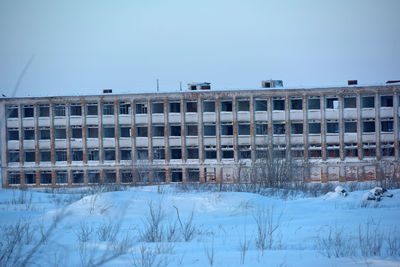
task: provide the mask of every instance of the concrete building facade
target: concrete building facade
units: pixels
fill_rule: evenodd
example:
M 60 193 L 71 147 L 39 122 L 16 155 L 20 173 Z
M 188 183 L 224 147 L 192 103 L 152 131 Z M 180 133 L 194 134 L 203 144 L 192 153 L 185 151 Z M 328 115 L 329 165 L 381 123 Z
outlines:
M 192 91 L 168 93 L 91 95 L 85 96 L 5 98 L 0 100 L 1 171 L 3 187 L 24 186 L 47 187 L 67 186 L 71 187 L 102 183 L 109 183 L 133 185 L 140 184 L 187 182 L 236 182 L 238 166 L 242 164 L 249 166 L 256 160 L 259 152 L 269 148 L 285 151 L 288 156 L 303 160 L 310 165 L 308 176 L 310 181 L 343 181 L 376 179 L 380 163 L 384 162 L 394 175 L 399 175 L 399 100 L 400 84 L 390 84 L 379 86 L 354 86 L 323 88 L 297 89 L 276 88 L 264 89 L 224 91 Z

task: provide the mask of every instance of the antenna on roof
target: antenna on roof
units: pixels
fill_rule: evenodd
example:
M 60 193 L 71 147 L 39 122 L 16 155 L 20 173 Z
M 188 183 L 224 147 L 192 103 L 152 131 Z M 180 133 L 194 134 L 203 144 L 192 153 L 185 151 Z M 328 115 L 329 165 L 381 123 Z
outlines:
M 180 80 L 180 91 L 182 91 L 182 82 Z
M 159 92 L 159 79 L 156 79 L 157 83 L 157 92 Z

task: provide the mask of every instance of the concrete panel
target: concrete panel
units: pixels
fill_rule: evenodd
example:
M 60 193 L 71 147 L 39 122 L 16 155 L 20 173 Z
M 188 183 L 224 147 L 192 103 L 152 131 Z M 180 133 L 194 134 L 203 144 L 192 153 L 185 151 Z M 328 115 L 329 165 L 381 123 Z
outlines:
M 115 139 L 113 138 L 104 138 L 103 141 L 103 147 L 115 147 L 116 143 L 115 145 Z
M 77 140 L 71 140 L 71 147 L 74 148 L 82 148 L 82 145 L 83 143 L 81 139 Z
M 35 149 L 35 141 L 33 140 L 27 140 L 23 141 L 24 150 L 25 149 Z
M 267 112 L 260 111 L 256 111 L 255 113 L 254 111 L 255 121 L 268 121 L 268 116 Z
M 221 145 L 232 145 L 233 147 L 233 138 L 231 137 L 221 137 Z
M 89 125 L 97 125 L 99 124 L 99 120 L 98 117 L 92 117 L 88 116 L 86 119 L 86 124 Z
M 326 168 L 328 169 L 328 180 L 339 180 L 339 174 L 340 168 L 335 166 L 336 167 L 330 167 Z
M 234 168 L 224 167 L 223 166 L 222 173 L 222 182 L 225 183 L 233 183 L 234 181 Z
M 367 109 L 362 109 L 361 114 L 362 118 L 375 118 L 375 112 L 376 114 L 375 108 L 365 108 Z
M 216 138 L 212 137 L 204 137 L 203 141 L 205 146 L 210 145 L 214 145 L 215 147 L 216 143 Z
M 155 124 L 159 123 L 160 124 L 164 124 L 164 114 L 153 114 L 152 117 L 152 123 Z
M 347 143 L 356 143 L 357 141 L 357 133 L 344 133 L 344 142 Z
M 321 179 L 321 167 L 316 166 L 312 166 L 311 168 L 310 166 L 310 177 L 312 181 L 320 181 Z
M 122 138 L 119 140 L 120 146 L 121 147 L 131 147 L 131 139 L 129 138 Z
M 381 141 L 384 142 L 394 142 L 394 133 L 381 133 Z
M 7 127 L 12 128 L 18 128 L 19 126 L 19 121 L 16 119 L 7 119 Z
M 38 118 L 38 123 L 39 127 L 43 126 L 46 127 L 50 127 L 50 119 L 48 118 Z
M 170 136 L 169 141 L 170 146 L 181 146 L 181 138 L 179 137 L 171 137 Z
M 286 142 L 285 143 L 286 137 L 284 136 L 273 136 L 273 144 L 285 144 Z
M 321 135 L 317 134 L 318 135 L 314 135 L 310 134 L 308 137 L 308 140 L 310 144 L 317 144 L 321 143 Z
M 326 138 L 326 142 L 329 143 L 339 143 L 339 135 L 327 135 Z
M 339 118 L 339 110 L 326 110 L 325 114 L 325 118 L 327 119 L 331 119 L 338 120 Z
M 251 143 L 251 137 L 247 137 L 239 136 L 238 139 L 238 144 L 241 145 L 250 145 Z
M 55 140 L 55 148 L 66 148 L 66 140 Z
M 24 118 L 23 121 L 23 127 L 34 127 L 34 119 L 32 118 Z
M 80 117 L 71 117 L 70 120 L 70 125 L 82 125 L 82 118 Z
M 91 138 L 87 139 L 87 147 L 93 148 L 97 148 L 99 146 L 99 142 L 97 138 Z
M 108 116 L 103 116 L 102 121 L 104 126 L 105 125 L 115 124 L 114 116 L 110 116 L 112 115 Z
M 353 181 L 357 180 L 357 167 L 355 166 L 346 166 L 345 169 L 345 175 L 346 181 Z
M 148 147 L 148 138 L 146 137 L 136 137 L 136 146 L 139 147 Z
M 364 166 L 364 177 L 365 175 L 364 179 L 367 180 L 375 180 L 376 174 L 376 167 L 374 166 Z
M 302 144 L 303 142 L 303 136 L 301 135 L 295 136 L 291 135 L 291 139 L 290 137 L 291 143 L 296 144 Z
M 66 125 L 66 118 L 54 118 L 54 125 L 56 126 L 61 126 L 59 125 L 64 126 Z M 24 125 L 25 127 L 25 124 Z
M 237 117 L 238 121 L 250 121 L 250 112 L 237 112 Z
M 255 144 L 258 145 L 263 145 L 267 144 L 269 139 L 268 138 L 267 136 L 256 136 L 255 139 Z
M 303 111 L 301 110 L 293 110 L 291 111 L 290 112 L 290 118 L 291 120 L 295 120 L 299 121 L 303 120 Z
M 216 120 L 216 114 L 214 113 L 203 113 L 203 122 L 215 122 Z
M 343 115 L 344 119 L 357 119 L 357 110 L 356 108 L 353 108 L 349 109 L 344 109 L 343 111 Z
M 393 117 L 394 115 L 394 111 L 392 107 L 381 107 L 380 110 L 380 117 L 382 118 Z
M 186 137 L 186 146 L 198 146 L 198 137 Z
M 168 114 L 168 119 L 169 123 L 180 123 L 181 121 L 181 114 L 179 113 L 172 113 Z
M 164 138 L 162 137 L 157 137 L 159 138 L 153 137 L 152 139 L 153 143 L 153 147 L 156 146 L 164 146 L 165 142 Z
M 44 148 L 50 149 L 51 143 L 50 145 L 50 140 L 39 140 L 39 148 L 43 149 Z
M 196 113 L 187 113 L 186 112 L 185 117 L 186 122 L 197 122 L 198 118 L 198 114 Z
M 362 137 L 362 141 L 365 142 L 376 142 L 376 135 L 374 134 L 363 134 Z
M 220 112 L 220 120 L 223 121 L 233 121 L 233 113 L 231 112 Z
M 285 120 L 285 111 L 274 111 L 273 110 L 272 115 L 273 120 L 281 120 L 281 121 Z
M 131 125 L 131 116 L 129 115 L 119 115 L 119 119 L 118 117 L 119 123 L 121 125 Z
M 136 114 L 135 119 L 135 123 L 138 124 L 147 124 L 148 122 L 147 118 L 147 114 Z
M 308 113 L 308 119 L 311 120 L 320 120 L 321 118 L 321 111 L 319 110 L 309 110 Z
M 8 150 L 19 150 L 19 141 L 13 140 L 9 141 L 7 143 Z

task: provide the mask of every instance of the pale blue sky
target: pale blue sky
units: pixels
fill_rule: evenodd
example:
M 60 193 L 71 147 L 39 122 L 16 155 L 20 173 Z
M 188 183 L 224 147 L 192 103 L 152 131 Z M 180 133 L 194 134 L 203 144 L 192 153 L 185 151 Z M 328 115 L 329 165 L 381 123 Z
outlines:
M 35 56 L 20 85 L 16 96 L 57 95 L 88 93 L 99 93 L 104 88 L 111 88 L 116 92 L 154 92 L 156 88 L 156 78 L 160 79 L 160 91 L 178 90 L 180 80 L 185 88 L 189 81 L 210 81 L 214 89 L 259 87 L 262 79 L 283 79 L 285 86 L 322 86 L 346 84 L 348 79 L 358 79 L 361 84 L 377 83 L 400 78 L 400 0 L 206 0 L 196 1 L 182 0 L 110 1 L 0 0 L 0 92 L 10 97 L 20 73 L 31 56 Z

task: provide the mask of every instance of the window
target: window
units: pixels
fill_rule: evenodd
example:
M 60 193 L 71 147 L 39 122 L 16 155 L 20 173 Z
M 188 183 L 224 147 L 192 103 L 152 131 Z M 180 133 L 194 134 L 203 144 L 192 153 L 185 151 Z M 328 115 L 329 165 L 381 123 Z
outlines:
M 238 99 L 237 102 L 238 107 L 238 111 L 248 112 L 250 109 L 250 101 L 247 99 Z
M 121 170 L 120 175 L 121 183 L 126 184 L 132 183 L 133 181 L 133 176 L 131 171 L 129 170 Z
M 141 126 L 136 126 L 136 137 L 148 137 L 148 127 L 143 125 L 139 125 Z M 153 127 L 153 131 L 154 133 L 154 129 Z
M 198 129 L 197 124 L 187 124 L 186 127 L 186 136 L 198 136 Z
M 18 163 L 20 160 L 20 154 L 18 150 L 9 150 L 8 153 L 8 163 Z
M 338 109 L 339 107 L 339 101 L 337 97 L 326 97 L 326 109 Z
M 186 101 L 186 112 L 193 112 L 191 113 L 197 112 L 197 102 L 195 101 Z
M 48 104 L 42 104 L 40 105 L 39 106 L 39 117 L 49 117 L 50 115 L 50 108 Z
M 99 150 L 94 148 L 88 148 L 87 153 L 88 161 L 99 161 Z
M 309 134 L 320 134 L 321 132 L 321 126 L 320 122 L 310 122 L 308 123 L 309 125 Z
M 120 137 L 125 138 L 123 137 L 129 138 L 127 137 L 131 137 L 131 127 L 127 125 L 121 125 L 120 127 L 119 134 L 120 132 Z
M 104 183 L 108 183 L 108 184 L 112 183 L 116 183 L 116 172 L 114 171 L 110 171 L 106 170 L 108 171 L 104 171 Z
M 249 145 L 242 145 L 237 148 L 239 148 L 238 157 L 239 155 L 239 160 L 246 159 L 251 159 L 251 150 Z
M 291 125 L 291 134 L 303 134 L 303 123 L 301 122 L 292 122 Z
M 392 142 L 382 142 L 381 145 L 381 153 L 383 157 L 393 157 L 394 155 L 394 143 Z
M 216 159 L 216 147 L 214 146 L 205 146 L 204 149 L 204 158 L 207 159 Z
M 55 128 L 55 139 L 66 139 L 66 128 L 61 126 L 59 126 Z
M 286 145 L 284 144 L 277 144 L 279 145 L 274 144 L 273 147 L 273 157 L 283 158 L 286 157 Z
M 56 162 L 65 161 L 67 161 L 67 153 L 66 149 L 56 149 L 55 152 L 55 158 Z
M 71 117 L 72 116 L 82 116 L 82 107 L 81 103 L 71 103 L 70 108 Z
M 121 148 L 120 151 L 120 159 L 123 160 L 129 160 L 133 159 L 131 157 L 131 149 L 129 148 Z
M 300 98 L 291 98 L 290 101 L 290 109 L 293 110 L 301 110 L 303 109 L 302 104 L 302 99 Z
M 182 182 L 182 170 L 178 169 L 171 169 L 171 182 Z
M 344 96 L 343 100 L 344 102 L 344 108 L 356 108 L 356 96 Z
M 103 151 L 104 155 L 104 160 L 107 161 L 114 161 L 115 159 L 115 149 L 107 148 L 106 147 Z
M 200 180 L 199 170 L 197 169 L 187 169 L 187 182 L 199 182 Z
M 268 109 L 267 100 L 265 99 L 255 99 L 255 111 L 267 111 Z
M 40 155 L 40 162 L 50 162 L 51 160 L 51 154 L 50 150 L 40 150 L 39 157 Z
M 215 112 L 215 101 L 208 100 L 204 100 L 203 103 L 203 112 Z
M 255 125 L 255 129 L 256 135 L 268 135 L 268 124 L 263 122 L 256 122 Z
M 170 158 L 173 159 L 182 159 L 182 152 L 180 147 L 171 147 L 170 150 Z
M 221 112 L 232 112 L 232 100 L 221 100 L 220 104 L 221 108 Z
M 221 153 L 222 159 L 233 159 L 234 157 L 233 146 L 222 146 L 221 149 Z
M 99 171 L 95 170 L 89 170 L 88 173 L 88 183 L 91 184 L 96 184 L 100 183 L 100 175 Z
M 96 103 L 87 103 L 86 107 L 87 109 L 87 115 L 90 116 L 97 116 L 98 114 L 98 104 Z
M 7 131 L 7 138 L 9 141 L 12 140 L 19 140 L 19 132 L 18 128 L 8 128 Z
M 72 173 L 72 183 L 75 184 L 83 184 L 84 182 L 84 175 L 83 171 L 77 170 L 73 170 Z
M 88 138 L 98 138 L 98 126 L 94 125 L 88 125 L 87 128 L 88 134 Z
M 233 134 L 233 126 L 231 122 L 225 122 L 221 123 L 221 135 L 228 136 L 232 136 Z
M 115 130 L 114 125 L 104 125 L 103 128 L 103 138 L 114 138 L 115 136 Z
M 381 131 L 384 132 L 394 132 L 394 127 L 393 120 L 392 118 L 390 119 L 382 119 L 381 122 Z
M 256 145 L 256 149 L 255 153 L 256 159 L 263 159 L 267 158 L 268 154 L 268 147 L 265 145 Z
M 74 148 L 76 149 L 72 149 L 72 161 L 83 161 L 83 153 L 82 149 L 78 148 Z
M 337 121 L 332 121 L 328 120 L 326 124 L 327 124 L 327 133 L 339 133 L 339 125 Z
M 33 140 L 35 139 L 34 128 L 25 128 L 23 129 L 24 133 L 24 140 Z
M 153 159 L 156 160 L 165 160 L 165 148 L 163 147 L 153 147 Z
M 357 122 L 354 120 L 345 120 L 344 123 L 344 132 L 347 133 L 356 133 L 357 131 Z
M 374 96 L 362 96 L 361 102 L 362 106 L 362 108 L 374 108 L 375 106 L 375 100 Z
M 10 106 L 7 106 L 7 118 L 18 118 L 18 106 L 14 105 Z
M 136 155 L 138 160 L 148 160 L 149 158 L 148 153 L 148 149 L 146 148 L 137 148 L 136 151 Z
M 24 156 L 25 162 L 35 162 L 35 151 L 33 150 L 25 150 L 24 152 Z
M 81 139 L 82 137 L 82 127 L 77 125 L 73 125 L 75 126 L 71 126 L 71 138 Z
M 39 129 L 39 139 L 42 140 L 50 140 L 50 128 L 48 127 L 42 127 L 40 128 Z
M 319 144 L 311 144 L 309 147 L 309 158 L 321 158 L 322 155 L 321 150 L 321 145 Z
M 136 103 L 135 106 L 135 110 L 136 114 L 147 114 L 147 103 Z
M 106 102 L 102 103 L 103 113 L 101 114 L 106 115 L 114 115 L 114 103 L 110 102 Z
M 131 114 L 131 104 L 128 102 L 119 102 L 119 114 L 122 115 L 127 115 Z
M 166 126 L 163 125 L 153 125 L 152 128 L 152 136 L 155 137 L 164 137 L 165 131 L 164 127 Z
M 363 156 L 366 157 L 376 157 L 376 143 L 363 143 Z
M 368 133 L 375 132 L 375 120 L 371 119 L 367 120 L 368 119 L 362 121 L 363 130 L 363 133 Z
M 340 157 L 339 148 L 339 144 L 327 144 L 327 149 L 326 147 L 327 151 L 326 152 L 327 158 L 336 158 Z
M 23 108 L 23 117 L 25 118 L 34 117 L 34 109 L 33 105 L 24 105 Z
M 292 144 L 291 147 L 291 156 L 294 158 L 303 158 L 304 156 L 304 145 L 302 144 Z
M 180 102 L 169 102 L 169 113 L 180 113 Z
M 170 125 L 169 129 L 170 133 L 169 136 L 181 136 L 181 126 L 179 125 Z
M 187 147 L 187 159 L 198 159 L 199 157 L 199 152 L 198 147 Z
M 11 185 L 15 185 L 20 184 L 20 173 L 18 172 L 9 172 L 8 175 L 8 184 Z
M 393 107 L 393 96 L 391 95 L 387 95 L 379 97 L 381 98 L 381 107 Z
M 282 98 L 275 98 L 274 96 L 273 101 L 273 110 L 285 110 L 285 100 Z
M 273 134 L 276 135 L 280 135 L 285 134 L 285 123 L 281 122 L 274 122 L 273 125 Z
M 156 170 L 158 171 L 154 171 L 154 182 L 157 183 L 165 183 L 166 179 L 166 175 L 165 170 Z
M 345 143 L 344 146 L 345 157 L 358 157 L 358 152 L 357 143 Z
M 238 135 L 242 136 L 245 135 L 245 136 L 250 135 L 250 124 L 248 123 L 239 123 L 238 126 Z
M 153 102 L 152 105 L 152 113 L 155 114 L 160 114 L 164 113 L 164 103 L 162 102 Z
M 40 171 L 40 184 L 51 184 L 52 182 L 51 172 L 49 171 Z
M 27 171 L 29 172 L 24 172 L 24 180 L 25 184 L 32 185 L 32 184 L 36 184 L 36 176 L 35 172 L 31 171 Z
M 216 125 L 214 124 L 204 124 L 203 128 L 204 132 L 204 136 L 216 136 Z
M 65 117 L 65 104 L 55 104 L 54 107 L 54 116 L 59 117 Z
M 308 109 L 311 110 L 319 110 L 320 108 L 320 98 L 318 97 L 308 97 Z
M 56 171 L 56 184 L 68 184 L 68 175 L 67 171 Z

